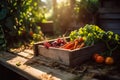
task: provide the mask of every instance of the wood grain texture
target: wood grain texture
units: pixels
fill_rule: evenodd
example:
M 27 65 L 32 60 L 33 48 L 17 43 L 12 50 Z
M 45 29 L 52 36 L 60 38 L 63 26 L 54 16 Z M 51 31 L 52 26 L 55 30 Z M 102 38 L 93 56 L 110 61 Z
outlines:
M 12 53 L 13 54 L 6 52 L 0 52 L 1 53 L 0 56 L 0 64 L 6 67 L 22 76 L 28 79 L 29 80 L 70 80 L 76 77 L 76 75 L 63 71 L 62 71 L 58 69 L 51 68 L 40 64 L 38 63 L 34 63 L 37 62 L 38 58 L 39 58 L 41 57 L 34 57 L 34 55 L 30 53 L 30 54 L 26 52 L 23 52 L 14 54 Z M 15 65 L 19 62 L 20 64 L 20 66 Z M 27 64 L 27 63 L 29 61 L 33 64 Z M 32 61 L 31 58 L 32 59 L 34 59 L 33 63 Z M 41 59 L 38 61 L 40 62 Z

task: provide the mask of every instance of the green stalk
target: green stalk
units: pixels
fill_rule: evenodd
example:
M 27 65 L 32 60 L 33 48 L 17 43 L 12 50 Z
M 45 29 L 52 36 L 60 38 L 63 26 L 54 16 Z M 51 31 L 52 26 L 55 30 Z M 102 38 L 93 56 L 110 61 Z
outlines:
M 117 49 L 118 45 L 117 45 L 112 49 L 109 45 L 107 41 L 105 41 L 107 47 L 110 52 L 110 56 L 112 56 L 112 52 L 116 49 Z

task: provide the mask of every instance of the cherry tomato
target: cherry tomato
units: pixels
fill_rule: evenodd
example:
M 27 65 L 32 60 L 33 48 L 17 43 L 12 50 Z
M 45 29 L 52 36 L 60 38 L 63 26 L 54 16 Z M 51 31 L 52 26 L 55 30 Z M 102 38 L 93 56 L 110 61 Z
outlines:
M 110 65 L 114 63 L 114 59 L 111 57 L 106 57 L 105 62 L 106 64 Z
M 100 55 L 96 57 L 96 62 L 99 63 L 103 63 L 105 59 L 104 58 L 104 57 Z

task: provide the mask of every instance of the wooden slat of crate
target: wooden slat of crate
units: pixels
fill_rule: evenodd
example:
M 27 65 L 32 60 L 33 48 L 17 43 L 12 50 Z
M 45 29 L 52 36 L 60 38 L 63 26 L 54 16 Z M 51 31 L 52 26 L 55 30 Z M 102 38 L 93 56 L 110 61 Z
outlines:
M 99 43 L 91 46 L 84 47 L 80 49 L 72 51 L 71 54 L 72 58 L 71 56 L 71 59 L 77 58 L 79 56 L 85 56 L 90 54 L 90 57 L 92 52 L 93 54 L 96 50 L 97 52 L 105 50 L 105 44 L 101 43 Z M 75 53 L 76 53 L 76 54 L 75 55 Z M 83 53 L 83 54 L 82 55 L 82 53 Z
M 70 52 L 69 51 L 56 48 L 52 48 L 46 49 L 44 46 L 40 45 L 39 44 L 38 49 L 39 54 L 45 57 L 51 58 L 52 59 L 60 63 L 68 65 L 70 64 L 69 61 L 69 54 Z

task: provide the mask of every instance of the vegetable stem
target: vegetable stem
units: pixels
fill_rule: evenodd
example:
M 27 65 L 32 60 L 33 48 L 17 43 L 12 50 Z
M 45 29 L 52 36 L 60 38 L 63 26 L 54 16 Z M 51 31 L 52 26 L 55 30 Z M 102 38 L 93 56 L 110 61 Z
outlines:
M 118 45 L 117 45 L 113 48 L 112 49 L 106 40 L 105 43 L 107 47 L 110 52 L 110 56 L 112 56 L 112 52 L 116 49 L 117 49 Z

